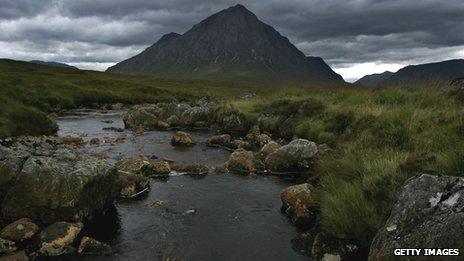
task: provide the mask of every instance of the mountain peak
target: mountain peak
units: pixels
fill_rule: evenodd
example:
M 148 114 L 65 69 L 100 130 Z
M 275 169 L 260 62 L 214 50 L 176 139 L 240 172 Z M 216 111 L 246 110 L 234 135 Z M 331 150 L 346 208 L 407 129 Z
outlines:
M 321 83 L 343 83 L 343 79 L 337 74 L 320 58 L 308 58 L 289 41 L 271 26 L 264 23 L 254 14 L 245 7 L 239 4 L 220 11 L 208 17 L 183 34 L 169 34 L 164 36 L 156 43 L 140 54 L 109 68 L 108 71 L 113 72 L 135 74 L 148 74 L 163 77 L 175 77 L 194 78 L 236 82 L 269 83 L 273 84 L 284 83 L 310 84 Z
M 237 5 L 229 7 L 230 8 L 228 8 L 224 10 L 235 11 L 240 12 L 251 13 L 251 11 L 241 4 L 237 4 Z

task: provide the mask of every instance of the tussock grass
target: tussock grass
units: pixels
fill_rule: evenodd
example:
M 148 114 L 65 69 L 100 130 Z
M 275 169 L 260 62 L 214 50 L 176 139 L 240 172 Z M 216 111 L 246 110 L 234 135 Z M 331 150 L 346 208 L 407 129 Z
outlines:
M 441 175 L 464 175 L 464 114 L 461 100 L 441 89 L 424 87 L 420 88 L 359 89 L 352 88 L 336 89 L 333 88 L 297 90 L 290 88 L 274 92 L 246 102 L 235 102 L 236 109 L 250 111 L 256 114 L 267 111 L 280 114 L 290 113 L 294 110 L 292 106 L 296 101 L 311 100 L 322 105 L 297 120 L 294 131 L 295 136 L 330 145 L 332 150 L 317 160 L 315 173 L 320 177 L 321 182 L 317 194 L 320 203 L 322 229 L 336 237 L 356 240 L 364 249 L 368 249 L 371 241 L 376 232 L 385 222 L 395 201 L 398 190 L 405 180 L 420 172 Z

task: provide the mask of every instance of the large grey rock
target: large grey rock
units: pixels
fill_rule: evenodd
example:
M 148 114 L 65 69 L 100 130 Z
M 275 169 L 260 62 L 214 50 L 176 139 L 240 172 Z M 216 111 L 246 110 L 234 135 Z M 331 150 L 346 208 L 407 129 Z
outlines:
M 80 221 L 91 218 L 93 212 L 104 209 L 114 199 L 116 188 L 116 176 L 106 161 L 95 158 L 80 152 L 75 149 L 65 145 L 48 141 L 18 141 L 8 147 L 0 146 L 1 155 L 0 160 L 0 178 L 7 181 L 9 187 L 4 189 L 6 193 L 1 206 L 4 218 L 12 220 L 27 217 L 38 223 L 51 223 L 59 220 Z
M 407 180 L 399 192 L 398 199 L 392 210 L 391 214 L 384 227 L 378 231 L 372 243 L 369 256 L 369 260 L 380 260 L 393 259 L 394 248 L 439 248 L 464 249 L 464 241 L 462 236 L 464 232 L 464 178 L 448 176 L 434 176 L 426 174 L 419 174 Z
M 297 139 L 290 142 L 290 143 L 279 148 L 272 153 L 267 156 L 265 160 L 266 167 L 272 172 L 278 172 L 297 171 L 301 169 L 308 168 L 312 159 L 316 154 L 318 152 L 317 145 L 313 142 L 303 139 Z

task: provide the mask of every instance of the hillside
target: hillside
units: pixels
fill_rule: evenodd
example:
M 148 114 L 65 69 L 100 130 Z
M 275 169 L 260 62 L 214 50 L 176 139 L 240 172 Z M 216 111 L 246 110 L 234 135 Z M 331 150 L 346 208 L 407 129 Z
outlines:
M 141 76 L 116 75 L 93 71 L 77 70 L 70 68 L 60 68 L 26 62 L 4 59 L 0 59 L 0 137 L 28 134 L 32 135 L 47 134 L 53 133 L 56 129 L 55 123 L 47 117 L 46 112 L 64 109 L 70 109 L 84 106 L 89 107 L 110 103 L 119 103 L 132 104 L 157 101 L 176 98 L 182 100 L 197 96 L 203 96 L 218 92 L 226 94 L 236 90 L 239 86 L 222 84 L 206 81 L 187 81 L 163 79 Z
M 67 68 L 78 69 L 78 68 L 67 64 L 58 62 L 50 61 L 33 60 L 29 62 L 37 64 L 50 66 L 54 67 Z
M 270 26 L 262 22 L 251 12 L 243 6 L 238 5 L 219 12 L 205 19 L 182 35 L 174 33 L 166 34 L 157 42 L 139 54 L 112 67 L 108 68 L 107 72 L 127 74 L 143 74 L 165 77 L 207 79 L 219 81 L 274 84 L 328 85 L 344 83 L 342 77 L 335 73 L 320 57 L 307 57 L 300 51 L 286 38 Z
M 395 73 L 387 71 L 379 74 L 375 74 L 367 75 L 356 81 L 354 84 L 361 86 L 370 87 L 375 87 L 379 86 L 382 82 L 386 80 L 394 74 Z
M 369 82 L 367 85 L 364 82 L 374 79 L 375 85 L 378 86 L 401 86 L 405 87 L 418 86 L 429 86 L 433 87 L 438 86 L 449 86 L 452 80 L 459 78 L 464 76 L 464 59 L 456 59 L 454 60 L 449 60 L 440 62 L 407 66 L 392 74 L 380 75 L 371 75 L 365 76 L 356 82 L 359 85 L 369 86 Z

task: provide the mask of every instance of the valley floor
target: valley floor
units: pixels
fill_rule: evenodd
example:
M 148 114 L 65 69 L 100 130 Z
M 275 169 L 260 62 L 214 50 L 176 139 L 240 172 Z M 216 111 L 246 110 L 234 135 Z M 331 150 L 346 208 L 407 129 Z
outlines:
M 354 242 L 366 253 L 376 233 L 385 223 L 395 202 L 399 189 L 407 179 L 419 173 L 456 176 L 464 176 L 464 121 L 462 93 L 436 88 L 410 88 L 364 89 L 334 87 L 330 88 L 301 88 L 293 87 L 269 88 L 261 86 L 239 86 L 199 81 L 176 81 L 71 70 L 24 64 L 3 60 L 0 64 L 0 136 L 53 134 L 57 129 L 56 122 L 49 117 L 47 113 L 82 107 L 100 107 L 106 104 L 123 103 L 128 105 L 173 100 L 192 102 L 202 97 L 209 97 L 217 102 L 210 120 L 218 122 L 227 115 L 237 115 L 243 123 L 242 135 L 246 134 L 251 127 L 256 125 L 276 139 L 290 140 L 295 137 L 307 139 L 325 147 L 325 152 L 313 162 L 310 181 L 316 188 L 315 195 L 318 206 L 318 225 L 322 231 L 333 237 Z M 222 132 L 231 131 L 223 127 Z

